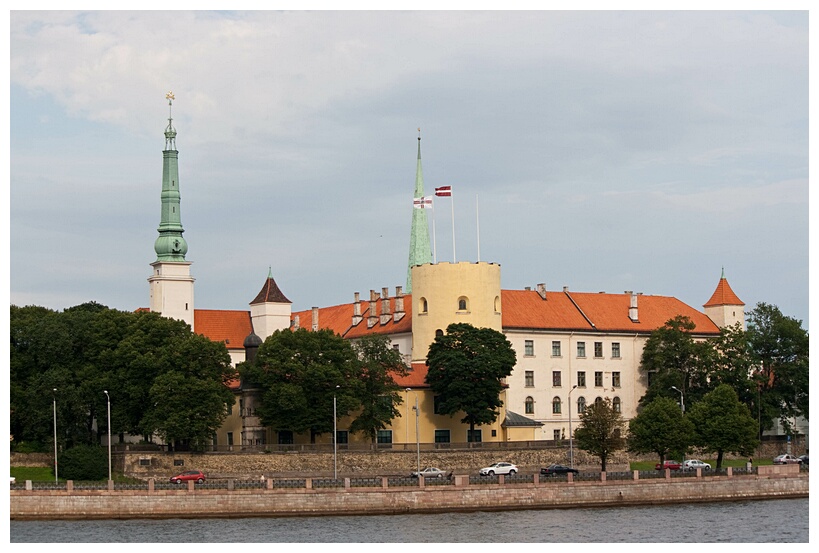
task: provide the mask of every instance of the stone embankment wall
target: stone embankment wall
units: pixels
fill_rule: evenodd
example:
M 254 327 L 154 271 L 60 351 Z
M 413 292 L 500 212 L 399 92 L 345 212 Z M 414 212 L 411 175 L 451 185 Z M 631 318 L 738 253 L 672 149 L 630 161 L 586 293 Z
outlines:
M 769 466 L 765 475 L 730 476 L 705 476 L 692 478 L 633 480 L 609 480 L 573 482 L 540 482 L 536 476 L 533 483 L 470 484 L 467 477 L 456 477 L 454 485 L 401 488 L 328 488 L 233 490 L 198 489 L 192 483 L 179 490 L 133 490 L 120 491 L 106 490 L 81 491 L 65 490 L 11 490 L 10 495 L 10 519 L 15 520 L 156 518 L 251 516 L 298 516 L 375 514 L 428 513 L 452 511 L 536 509 L 661 504 L 808 497 L 809 478 L 794 466 Z

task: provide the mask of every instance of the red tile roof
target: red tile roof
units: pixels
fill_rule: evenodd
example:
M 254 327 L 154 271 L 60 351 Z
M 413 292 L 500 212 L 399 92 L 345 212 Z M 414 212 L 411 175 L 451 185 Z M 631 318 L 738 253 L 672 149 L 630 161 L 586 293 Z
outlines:
M 196 332 L 214 341 L 225 341 L 227 349 L 244 349 L 244 339 L 252 332 L 252 325 L 249 311 L 235 310 L 212 310 L 194 309 L 194 328 Z
M 385 324 L 381 324 L 380 319 L 383 300 L 380 298 L 374 302 L 374 313 L 378 316 L 378 321 L 372 328 L 368 328 L 367 320 L 370 315 L 370 307 L 373 302 L 367 301 L 360 301 L 360 314 L 362 319 L 357 325 L 353 326 L 354 303 L 345 304 L 317 309 L 318 329 L 328 329 L 348 339 L 353 339 L 372 334 L 387 334 L 392 335 L 412 332 L 411 295 L 404 295 L 404 316 L 396 322 L 393 315 L 395 310 L 395 297 L 385 300 L 390 302 L 390 320 Z M 312 329 L 313 309 L 291 313 L 291 321 L 298 315 L 300 328 Z
M 710 299 L 704 306 L 705 307 L 728 305 L 736 305 L 743 306 L 745 305 L 732 290 L 726 278 L 722 277 L 719 282 L 716 289 Z
M 394 377 L 396 384 L 403 388 L 429 388 L 425 381 L 428 369 L 425 363 L 411 363 L 411 370 L 407 376 L 401 377 L 398 376 Z

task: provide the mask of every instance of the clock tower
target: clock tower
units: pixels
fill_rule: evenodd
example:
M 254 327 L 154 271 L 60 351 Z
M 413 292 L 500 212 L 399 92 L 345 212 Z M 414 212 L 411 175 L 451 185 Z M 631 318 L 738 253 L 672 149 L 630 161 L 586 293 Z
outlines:
M 175 141 L 177 134 L 172 122 L 172 103 L 175 98 L 171 91 L 166 95 L 169 105 L 169 113 L 168 124 L 165 130 L 165 148 L 163 152 L 163 173 L 161 199 L 161 219 L 158 230 L 159 234 L 155 242 L 154 248 L 157 255 L 156 261 L 152 263 L 153 273 L 148 279 L 150 287 L 150 310 L 167 317 L 186 321 L 194 330 L 194 280 L 190 273 L 190 262 L 185 259 L 188 247 L 183 235 L 184 230 L 181 223 L 179 177 L 178 172 L 178 154 Z

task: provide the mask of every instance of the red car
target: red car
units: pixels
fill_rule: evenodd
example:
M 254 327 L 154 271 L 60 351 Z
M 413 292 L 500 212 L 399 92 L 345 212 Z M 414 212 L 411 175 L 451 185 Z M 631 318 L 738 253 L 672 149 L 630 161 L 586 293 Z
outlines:
M 681 463 L 677 461 L 673 460 L 666 460 L 661 464 L 659 463 L 655 465 L 655 469 L 658 470 L 670 469 L 671 470 L 681 470 Z
M 189 481 L 194 481 L 200 484 L 206 480 L 206 476 L 203 472 L 196 470 L 192 470 L 190 471 L 186 471 L 170 478 L 170 483 L 183 483 Z

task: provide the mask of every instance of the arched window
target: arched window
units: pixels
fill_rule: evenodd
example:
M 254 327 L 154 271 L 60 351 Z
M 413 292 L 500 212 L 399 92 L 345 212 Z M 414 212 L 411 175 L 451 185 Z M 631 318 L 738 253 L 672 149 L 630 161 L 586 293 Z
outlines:
M 467 311 L 468 309 L 468 301 L 466 297 L 465 296 L 461 296 L 458 300 L 458 310 L 461 311 Z
M 604 400 L 599 396 L 597 397 L 596 397 L 594 401 L 595 405 L 599 405 Z
M 582 396 L 577 399 L 577 410 L 578 414 L 581 414 L 585 412 L 586 406 L 586 402 L 585 398 Z
M 501 309 L 500 298 L 499 296 L 496 296 L 494 302 L 494 308 L 495 312 L 499 313 Z
M 613 408 L 614 412 L 619 413 L 621 412 L 621 401 L 619 397 L 614 397 L 612 403 Z
M 555 396 L 553 399 L 552 404 L 552 408 L 553 414 L 560 414 L 561 412 L 561 401 L 559 397 Z
M 534 414 L 534 400 L 531 396 L 527 396 L 525 400 L 525 414 Z
M 435 336 L 438 337 L 445 335 L 442 329 L 437 329 L 435 332 Z
M 426 299 L 425 298 L 421 298 L 420 303 L 420 308 L 421 306 L 420 312 L 423 313 L 427 313 L 428 311 L 428 304 Z

